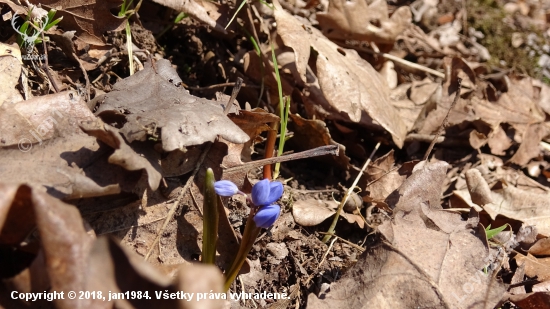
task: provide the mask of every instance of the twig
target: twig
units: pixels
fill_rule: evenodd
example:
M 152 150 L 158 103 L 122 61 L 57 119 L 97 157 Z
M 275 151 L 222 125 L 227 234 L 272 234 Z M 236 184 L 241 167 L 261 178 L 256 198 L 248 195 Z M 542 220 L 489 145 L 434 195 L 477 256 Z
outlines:
M 460 96 L 461 90 L 461 85 L 462 79 L 458 78 L 457 83 L 458 81 L 458 89 L 454 99 L 451 105 L 448 110 L 446 115 L 437 133 L 431 143 L 424 156 L 423 161 L 427 160 L 427 159 L 431 152 L 437 140 L 441 134 L 448 123 L 448 118 L 452 109 L 453 109 L 456 104 L 457 103 Z
M 333 239 L 327 249 L 317 267 L 317 268 L 321 268 L 320 267 L 325 260 L 328 254 L 332 248 L 334 244 L 337 239 L 338 238 L 333 238 Z
M 45 39 L 44 34 L 45 33 L 41 32 L 43 47 L 44 48 L 45 60 L 43 67 L 43 69 L 47 75 L 50 81 L 50 83 L 53 87 L 56 93 L 57 93 L 60 91 L 58 87 L 49 70 L 49 66 L 48 57 L 46 40 Z
M 315 157 L 325 155 L 338 155 L 339 149 L 337 145 L 329 145 L 327 146 L 323 146 L 308 150 L 296 153 L 273 158 L 263 159 L 245 163 L 242 165 L 225 169 L 223 173 L 231 173 L 243 171 L 247 171 L 251 169 L 263 166 L 267 164 L 271 164 L 279 162 L 283 162 L 300 159 Z
M 380 55 L 385 58 L 412 68 L 420 70 L 441 78 L 445 78 L 445 74 L 440 72 L 421 65 L 405 60 L 390 54 L 385 53 L 381 53 Z
M 372 54 L 381 56 L 386 59 L 396 62 L 408 67 L 426 72 L 441 78 L 445 78 L 445 74 L 440 72 L 418 64 L 403 59 L 390 54 L 378 52 L 369 48 L 358 46 L 346 44 L 342 44 L 341 42 L 336 42 L 345 47 L 358 50 Z
M 235 82 L 226 82 L 228 83 L 224 83 L 216 84 L 212 85 L 203 87 L 197 87 L 183 86 L 187 89 L 192 90 L 206 90 L 219 88 L 228 87 L 235 87 L 237 83 Z M 250 88 L 259 88 L 259 86 L 253 85 L 249 85 L 245 83 L 243 83 L 242 82 L 241 87 Z
M 351 186 L 346 192 L 344 197 L 340 203 L 334 217 L 331 225 L 328 230 L 326 235 L 322 239 L 323 242 L 328 242 L 334 233 L 335 228 L 341 212 L 345 203 L 346 203 L 353 190 L 357 184 L 361 176 L 368 165 L 371 161 L 374 155 L 380 146 L 380 142 L 378 142 L 373 150 L 371 154 L 363 166 L 361 170 Z

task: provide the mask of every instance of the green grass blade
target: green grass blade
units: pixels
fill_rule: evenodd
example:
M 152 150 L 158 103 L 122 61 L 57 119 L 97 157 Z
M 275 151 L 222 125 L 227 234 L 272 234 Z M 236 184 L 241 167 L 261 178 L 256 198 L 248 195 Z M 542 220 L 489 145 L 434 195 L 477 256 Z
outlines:
M 227 29 L 231 24 L 238 14 L 241 9 L 243 8 L 247 1 L 248 0 L 243 0 L 239 6 L 229 22 L 226 26 L 225 29 Z

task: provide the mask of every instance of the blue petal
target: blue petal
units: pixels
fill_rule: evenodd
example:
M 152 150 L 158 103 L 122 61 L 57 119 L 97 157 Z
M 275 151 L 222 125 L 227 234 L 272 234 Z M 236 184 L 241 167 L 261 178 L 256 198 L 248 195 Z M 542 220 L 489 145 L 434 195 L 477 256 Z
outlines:
M 282 183 L 277 181 L 274 181 L 270 183 L 270 190 L 269 195 L 262 205 L 269 205 L 275 202 L 280 199 L 283 193 L 283 187 Z
M 254 221 L 257 227 L 266 228 L 268 228 L 274 224 L 274 223 L 278 218 L 280 214 L 280 209 L 279 205 L 275 204 L 267 206 L 262 206 L 258 211 L 254 217 Z
M 257 206 L 266 205 L 265 201 L 267 201 L 267 200 L 270 195 L 270 181 L 267 179 L 263 179 L 254 185 L 252 189 L 251 196 L 253 204 Z
M 228 180 L 221 180 L 215 182 L 214 185 L 215 192 L 219 195 L 228 197 L 233 195 L 237 193 L 238 191 L 238 187 L 232 182 Z

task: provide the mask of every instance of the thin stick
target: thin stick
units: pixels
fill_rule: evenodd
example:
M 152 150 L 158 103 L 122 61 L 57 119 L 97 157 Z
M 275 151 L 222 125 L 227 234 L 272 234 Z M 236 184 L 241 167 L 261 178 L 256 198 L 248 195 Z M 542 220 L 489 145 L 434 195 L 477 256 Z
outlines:
M 439 137 L 448 123 L 448 118 L 452 109 L 453 109 L 457 102 L 460 96 L 461 90 L 461 85 L 462 79 L 458 78 L 458 89 L 455 97 L 438 131 L 431 143 L 424 156 L 423 161 L 426 161 Z
M 57 94 L 60 91 L 58 87 L 49 70 L 49 66 L 48 57 L 46 40 L 45 39 L 43 31 L 41 34 L 42 38 L 43 47 L 44 49 L 45 61 L 43 67 L 43 69 L 47 75 L 50 81 L 50 82 L 54 89 Z
M 374 50 L 367 48 L 359 46 L 352 46 L 348 44 L 344 44 L 337 42 L 345 47 L 366 52 L 372 54 L 381 56 L 386 59 L 396 62 L 408 67 L 429 73 L 433 75 L 441 78 L 445 78 L 445 74 L 440 72 L 418 64 L 403 59 L 390 54 L 378 52 Z
M 242 165 L 225 169 L 223 173 L 231 173 L 243 171 L 247 171 L 251 169 L 263 166 L 267 164 L 271 164 L 279 162 L 283 162 L 300 159 L 315 157 L 325 155 L 338 155 L 339 149 L 337 145 L 329 145 L 327 146 L 323 146 L 308 150 L 292 154 L 282 156 L 265 159 L 257 160 L 252 162 L 248 162 Z
M 317 267 L 318 268 L 319 268 L 325 260 L 328 254 L 332 248 L 334 244 L 337 239 L 338 238 L 333 238 L 333 239 L 327 249 Z
M 192 90 L 206 90 L 219 88 L 228 87 L 235 87 L 237 83 L 235 82 L 226 82 L 228 83 L 224 83 L 216 84 L 212 85 L 203 87 L 195 87 L 185 86 L 187 89 Z M 245 83 L 242 83 L 241 87 L 250 88 L 260 88 L 259 86 L 253 85 L 249 85 Z
M 326 235 L 322 239 L 323 242 L 328 242 L 334 233 L 335 228 L 341 212 L 345 203 L 346 203 L 353 190 L 357 184 L 367 166 L 368 166 L 379 147 L 381 142 L 378 142 L 356 178 L 353 183 L 347 191 L 344 197 L 340 203 L 334 217 L 331 225 L 328 230 Z
M 390 54 L 385 53 L 381 53 L 380 55 L 385 58 L 412 68 L 420 70 L 441 78 L 445 78 L 445 74 L 440 72 L 421 65 L 405 60 Z

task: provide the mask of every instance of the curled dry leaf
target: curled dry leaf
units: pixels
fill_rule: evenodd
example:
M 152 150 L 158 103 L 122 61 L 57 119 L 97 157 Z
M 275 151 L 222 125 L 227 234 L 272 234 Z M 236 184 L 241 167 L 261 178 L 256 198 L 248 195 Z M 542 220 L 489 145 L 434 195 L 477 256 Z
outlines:
M 468 188 L 472 191 L 458 190 L 453 192 L 455 195 L 472 207 L 475 207 L 474 200 L 488 213 L 493 220 L 499 215 L 521 221 L 527 224 L 536 226 L 539 233 L 546 236 L 550 236 L 550 193 L 545 193 L 531 192 L 515 187 L 510 183 L 503 180 L 497 182 L 492 188 L 489 195 L 487 191 L 488 186 L 481 174 L 474 171 L 467 171 Z
M 85 231 L 83 222 L 77 209 L 54 198 L 44 193 L 35 191 L 30 187 L 25 185 L 0 183 L 0 188 L 3 198 L 0 202 L 0 243 L 11 246 L 12 250 L 4 261 L 20 261 L 25 248 L 35 255 L 40 255 L 44 257 L 36 260 L 40 265 L 36 267 L 27 268 L 20 274 L 8 281 L 9 286 L 20 288 L 20 292 L 36 292 L 48 288 L 55 291 L 67 293 L 73 290 L 86 290 L 86 281 L 87 257 L 91 248 L 93 240 Z M 84 308 L 89 306 L 90 300 L 74 299 L 54 300 L 57 308 Z M 19 247 L 31 232 L 35 225 L 40 241 L 33 244 L 30 240 L 27 246 Z M 34 278 L 47 278 L 46 286 L 34 286 L 40 284 L 40 280 L 34 281 Z M 5 271 L 15 266 L 10 263 L 1 263 Z M 39 249 L 34 249 L 37 244 Z
M 367 1 L 363 0 L 336 0 L 334 1 L 329 1 L 328 13 L 318 13 L 317 18 L 324 34 L 328 37 L 340 40 L 347 40 L 370 41 L 385 44 L 393 44 L 397 36 L 410 26 L 412 21 L 412 15 L 409 6 L 401 6 L 389 17 L 388 7 L 386 1 L 382 0 Z
M 327 116 L 321 114 L 322 118 L 340 119 L 357 123 L 372 128 L 383 128 L 391 134 L 394 142 L 398 147 L 402 147 L 406 133 L 406 126 L 389 100 L 389 89 L 386 83 L 380 75 L 370 64 L 359 56 L 356 51 L 341 48 L 326 38 L 316 29 L 302 24 L 293 16 L 285 12 L 275 0 L 276 7 L 274 14 L 277 24 L 277 31 L 286 46 L 291 47 L 295 54 L 296 69 L 303 82 L 307 82 L 306 73 L 308 62 L 312 57 L 315 63 L 318 84 L 309 84 L 309 91 L 321 95 L 316 104 L 327 111 Z
M 197 265 L 180 267 L 175 282 L 159 273 L 140 257 L 128 252 L 115 241 L 106 237 L 102 237 L 96 240 L 86 232 L 85 225 L 77 209 L 46 194 L 36 191 L 25 185 L 7 185 L 0 182 L 0 231 L 0 244 L 13 249 L 2 252 L 9 255 L 0 266 L 3 275 L 15 266 L 22 268 L 21 272 L 2 282 L 2 290 L 26 293 L 41 293 L 45 290 L 67 293 L 71 291 L 90 291 L 101 292 L 105 299 L 95 297 L 70 299 L 66 297 L 52 301 L 56 308 L 66 309 L 73 308 L 109 308 L 120 307 L 143 308 L 159 307 L 164 308 L 220 308 L 223 304 L 223 299 L 214 300 L 206 299 L 202 302 L 189 302 L 185 299 L 157 298 L 155 293 L 175 293 L 179 291 L 207 293 L 223 293 L 222 275 L 215 266 Z M 150 298 L 120 299 L 109 301 L 109 293 L 127 292 L 138 291 L 147 292 Z M 22 307 L 23 303 L 12 302 L 10 308 Z M 28 237 L 36 225 L 37 237 Z M 5 306 L 4 299 L 0 298 L 0 305 Z
M 161 130 L 162 149 L 167 152 L 193 145 L 199 145 L 209 141 L 214 141 L 218 135 L 231 142 L 241 144 L 249 140 L 249 137 L 224 114 L 224 107 L 219 103 L 190 95 L 185 89 L 176 86 L 157 73 L 150 63 L 143 70 L 115 84 L 113 91 L 105 95 L 103 103 L 96 113 L 107 123 L 113 123 L 130 143 L 135 140 L 144 141 L 149 138 L 155 139 L 159 138 L 157 130 Z M 158 62 L 168 62 L 164 59 Z
M 158 164 L 157 163 L 155 168 L 150 161 L 136 153 L 125 141 L 120 134 L 117 129 L 103 123 L 100 119 L 94 121 L 82 122 L 80 126 L 83 131 L 103 142 L 115 150 L 113 154 L 109 158 L 107 162 L 118 165 L 130 171 L 145 170 L 148 175 L 148 182 L 149 186 L 154 192 L 158 187 L 162 178 Z
M 57 11 L 56 17 L 62 16 L 63 20 L 59 24 L 65 31 L 76 30 L 76 34 L 77 38 L 87 44 L 100 46 L 105 45 L 103 34 L 107 31 L 117 31 L 122 30 L 126 21 L 126 17 L 120 17 L 113 15 L 112 11 L 118 12 L 123 1 L 121 0 L 88 1 L 78 0 L 42 0 L 38 1 L 34 0 L 29 1 L 34 4 L 39 4 L 47 10 L 56 9 Z
M 102 155 L 108 150 L 97 143 L 96 139 L 83 134 L 78 125 L 78 121 L 91 121 L 95 118 L 86 105 L 82 97 L 72 91 L 38 97 L 17 103 L 0 107 L 0 154 L 0 166 L 3 171 L 0 175 L 0 181 L 26 183 L 40 191 L 46 191 L 59 198 L 66 199 L 107 195 L 120 193 L 122 187 L 126 191 L 134 190 L 137 179 L 121 168 L 113 168 Z

